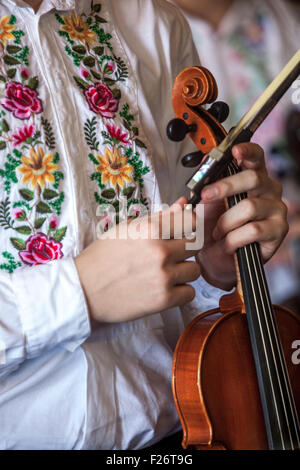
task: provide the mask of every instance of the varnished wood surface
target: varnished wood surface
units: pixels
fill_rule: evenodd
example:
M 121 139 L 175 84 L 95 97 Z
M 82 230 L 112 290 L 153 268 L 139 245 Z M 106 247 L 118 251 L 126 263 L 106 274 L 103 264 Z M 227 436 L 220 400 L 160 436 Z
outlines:
M 173 370 L 173 388 L 174 398 L 183 428 L 183 447 L 186 448 L 191 445 L 204 449 L 224 447 L 228 449 L 241 450 L 259 450 L 268 448 L 265 428 L 256 374 L 250 342 L 246 316 L 238 311 L 234 313 L 221 313 L 216 309 L 199 316 L 189 324 L 179 341 L 174 355 Z M 300 320 L 286 309 L 275 307 L 275 314 L 298 413 L 300 412 L 300 378 L 298 369 L 291 359 L 293 351 L 292 346 L 293 341 L 300 337 Z

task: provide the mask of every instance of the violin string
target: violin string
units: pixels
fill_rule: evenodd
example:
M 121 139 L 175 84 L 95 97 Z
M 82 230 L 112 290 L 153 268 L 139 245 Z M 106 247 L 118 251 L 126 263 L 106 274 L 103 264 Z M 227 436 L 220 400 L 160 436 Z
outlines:
M 261 281 L 258 285 L 261 299 L 265 299 L 269 310 L 269 319 L 273 333 L 277 349 L 277 356 L 278 356 L 281 368 L 281 373 L 284 381 L 285 389 L 285 393 L 288 399 L 290 412 L 292 416 L 293 423 L 298 447 L 300 448 L 299 431 L 299 423 L 297 414 L 295 414 L 296 408 L 294 399 L 291 390 L 291 386 L 287 370 L 286 362 L 279 341 L 278 332 L 275 323 L 275 319 L 273 313 L 273 308 L 271 304 L 263 272 L 262 263 L 258 252 L 258 248 L 257 244 L 251 244 L 249 247 L 251 251 L 253 263 L 256 273 L 256 277 L 258 278 L 257 270 L 259 269 Z M 284 400 L 283 401 L 284 410 L 289 425 L 289 421 Z M 293 443 L 293 439 L 291 435 L 290 425 L 288 428 L 291 443 Z M 281 391 L 281 395 L 284 396 L 281 382 L 279 379 L 279 384 Z M 261 292 L 261 283 L 264 290 L 264 298 Z M 238 195 L 240 202 L 242 199 L 242 195 Z M 277 372 L 277 361 L 274 361 Z M 269 327 L 267 323 L 266 324 L 268 329 L 270 337 Z M 271 344 L 272 350 L 274 346 Z M 276 376 L 279 376 L 278 371 Z M 274 357 L 274 350 L 273 355 Z
M 269 357 L 268 356 L 265 338 L 263 332 L 260 315 L 257 315 L 257 318 L 261 335 L 266 361 L 267 369 L 269 377 L 269 382 L 271 387 L 271 391 L 273 396 L 273 401 L 275 406 L 276 416 L 282 444 L 282 446 L 285 450 L 285 445 L 283 439 L 282 432 L 282 428 L 279 415 L 276 399 L 276 397 L 273 385 L 270 367 Z M 259 309 L 256 296 L 253 279 L 251 273 L 251 271 L 247 247 L 244 247 L 242 250 L 245 255 L 248 269 L 248 275 L 250 279 L 251 285 L 257 313 L 259 312 Z M 236 197 L 238 196 L 234 195 L 235 205 L 242 201 L 241 197 L 239 196 L 239 202 Z M 261 303 L 264 309 L 264 304 L 261 298 Z M 264 311 L 265 321 L 266 323 L 266 316 Z M 269 340 L 271 343 L 270 337 Z M 232 172 L 229 173 L 232 174 Z M 273 359 L 274 361 L 274 356 Z
M 282 387 L 282 383 L 281 383 L 279 371 L 277 366 L 278 362 L 275 358 L 275 350 L 274 345 L 271 339 L 272 338 L 270 328 L 270 326 L 267 321 L 267 311 L 265 308 L 265 304 L 263 304 L 264 311 L 269 338 L 271 346 L 274 363 L 279 386 L 282 399 L 282 402 L 287 423 L 288 423 L 288 430 L 291 444 L 293 447 L 293 438 L 292 440 L 290 425 L 285 402 L 284 397 L 284 393 Z M 277 356 L 282 365 L 282 359 L 278 343 L 276 340 L 276 335 L 274 330 L 273 332 L 273 338 L 275 338 L 275 342 L 277 347 Z M 272 312 L 269 307 L 269 323 L 271 318 L 271 324 L 272 322 Z M 258 283 L 259 290 L 261 299 L 263 298 L 261 290 L 260 283 Z M 252 245 L 249 246 L 251 253 L 254 259 L 253 249 Z M 256 277 L 258 277 L 257 269 L 254 262 L 254 266 Z M 282 374 L 284 378 L 285 382 L 285 375 L 282 366 Z M 288 387 L 286 382 L 285 384 L 286 386 L 286 391 L 288 391 Z M 266 299 L 269 296 L 265 296 Z
M 281 367 L 281 371 L 285 384 L 285 392 L 288 398 L 294 426 L 294 429 L 298 439 L 298 434 L 294 412 L 292 404 L 292 399 L 283 363 L 284 358 L 279 345 L 278 336 L 274 321 L 273 310 L 266 287 L 262 270 L 262 266 L 258 254 L 258 248 L 256 244 L 250 244 L 248 247 L 248 255 L 250 250 L 253 264 L 255 271 L 256 277 L 258 280 L 258 269 L 260 272 L 260 280 L 257 284 L 259 291 L 261 303 L 264 310 L 266 327 L 268 331 L 270 346 L 271 346 L 273 359 L 277 375 L 284 412 L 288 426 L 288 430 L 292 447 L 293 445 L 293 439 L 291 435 L 291 430 L 289 424 L 289 420 L 285 402 L 284 399 L 284 394 L 277 365 L 279 361 L 274 359 L 275 355 L 275 349 L 271 339 L 272 338 L 270 328 L 269 326 L 271 323 L 271 329 L 273 329 L 273 335 L 277 348 L 277 354 Z M 261 289 L 262 284 L 264 288 L 265 294 L 264 297 Z M 241 195 L 238 195 L 239 202 L 243 199 Z M 269 324 L 267 321 L 267 315 L 269 316 Z M 264 304 L 266 300 L 267 305 Z M 269 315 L 268 314 L 269 309 Z
M 292 390 L 290 381 L 289 376 L 287 373 L 287 366 L 284 354 L 282 353 L 282 349 L 280 345 L 274 318 L 271 313 L 270 318 L 271 322 L 274 333 L 275 340 L 279 354 L 279 358 L 282 370 L 282 374 L 284 379 L 291 412 L 292 415 L 297 442 L 298 447 L 300 448 L 299 427 L 299 422 L 298 417 L 296 411 L 296 407 L 293 395 L 291 391 Z M 257 263 L 261 276 L 263 288 L 265 292 L 265 297 L 269 306 L 269 309 L 271 309 L 270 297 L 269 297 L 265 280 L 265 276 L 263 274 L 261 262 L 259 260 L 259 256 L 257 244 L 252 247 L 255 251 L 255 256 Z
M 272 313 L 273 311 L 267 289 L 264 275 L 263 274 L 262 262 L 259 256 L 257 244 L 251 244 L 249 247 L 251 251 L 253 264 L 256 272 L 256 277 L 258 278 L 257 270 L 260 270 L 261 281 L 258 285 L 261 300 L 265 299 L 269 310 L 269 319 L 273 330 L 273 334 L 277 348 L 277 353 L 281 367 L 281 373 L 283 377 L 286 389 L 285 392 L 288 398 L 295 432 L 299 448 L 300 446 L 298 429 L 299 427 L 298 417 L 295 413 L 296 408 L 293 396 L 291 392 L 291 388 L 286 366 L 285 358 L 281 350 L 277 331 L 275 323 L 275 319 Z M 289 424 L 289 419 L 287 415 L 285 403 L 283 399 L 283 404 L 287 422 Z M 293 446 L 293 440 L 290 431 L 290 425 L 288 427 L 291 443 Z M 282 398 L 284 396 L 280 381 L 279 379 L 279 384 Z M 261 290 L 261 283 L 264 290 L 265 296 L 263 297 Z M 269 338 L 271 339 L 270 331 L 267 322 L 266 323 L 269 334 Z M 276 361 L 275 364 L 278 379 L 279 375 Z M 274 356 L 274 351 L 272 343 L 270 342 L 273 352 L 273 358 Z M 234 172 L 238 171 L 233 163 Z M 242 201 L 242 195 L 239 195 L 239 201 Z M 266 313 L 265 304 L 263 300 L 263 307 Z M 267 319 L 267 315 L 265 314 L 265 319 Z
M 282 445 L 285 450 L 285 445 L 283 440 L 281 424 L 277 406 L 275 393 L 273 385 L 268 354 L 267 351 L 266 344 L 261 322 L 261 319 L 258 314 L 257 317 L 261 334 L 264 350 L 270 383 L 275 406 L 276 410 L 277 420 L 281 438 Z M 249 253 L 246 245 L 243 251 L 246 256 L 246 260 L 248 269 L 248 273 L 252 287 L 252 291 L 254 295 L 254 299 L 257 312 L 259 311 L 257 301 L 250 265 L 249 260 Z M 260 297 L 261 303 L 263 307 L 264 312 L 264 317 L 268 332 L 269 336 L 269 343 L 270 341 L 273 357 L 273 362 L 276 363 L 274 359 L 274 351 L 271 338 L 270 333 L 268 326 L 264 300 L 263 299 L 261 291 L 260 292 Z M 235 205 L 242 201 L 241 195 L 238 195 L 239 201 L 237 199 L 237 195 L 234 195 Z M 278 383 L 280 383 L 278 371 L 276 368 L 276 372 Z M 282 398 L 284 404 L 281 387 L 280 386 L 280 391 Z M 230 167 L 230 174 L 233 174 L 231 166 Z M 286 415 L 286 419 L 288 423 L 288 420 Z

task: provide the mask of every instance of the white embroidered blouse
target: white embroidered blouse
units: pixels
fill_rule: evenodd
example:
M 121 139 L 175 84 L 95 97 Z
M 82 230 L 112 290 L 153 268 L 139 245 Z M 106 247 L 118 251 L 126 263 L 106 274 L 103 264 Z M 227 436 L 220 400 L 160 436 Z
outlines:
M 171 106 L 171 86 L 179 70 L 199 63 L 186 23 L 174 7 L 161 0 L 78 0 L 44 0 L 37 14 L 22 0 L 0 1 L 0 413 L 0 449 L 135 449 L 149 445 L 178 429 L 178 418 L 172 401 L 170 380 L 173 349 L 184 325 L 197 313 L 215 305 L 220 293 L 200 279 L 196 299 L 192 304 L 136 321 L 114 325 L 106 324 L 91 335 L 86 304 L 73 259 L 85 247 L 95 239 L 97 226 L 104 230 L 111 223 L 108 217 L 97 217 L 97 206 L 106 203 L 113 204 L 120 218 L 126 213 L 138 217 L 142 203 L 150 209 L 157 203 L 170 203 L 183 193 L 188 174 L 179 163 L 187 148 L 168 141 L 165 132 L 168 120 L 174 116 Z

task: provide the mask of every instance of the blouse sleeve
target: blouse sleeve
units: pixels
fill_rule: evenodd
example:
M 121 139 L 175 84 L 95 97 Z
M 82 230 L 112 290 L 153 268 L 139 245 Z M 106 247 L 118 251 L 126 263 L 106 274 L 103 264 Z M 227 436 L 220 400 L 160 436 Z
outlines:
M 18 368 L 24 361 L 41 355 L 45 352 L 58 346 L 65 348 L 69 351 L 73 351 L 84 342 L 90 334 L 90 327 L 87 307 L 73 258 L 66 258 L 52 263 L 20 269 L 12 274 L 1 273 L 0 280 L 0 377 L 6 376 Z

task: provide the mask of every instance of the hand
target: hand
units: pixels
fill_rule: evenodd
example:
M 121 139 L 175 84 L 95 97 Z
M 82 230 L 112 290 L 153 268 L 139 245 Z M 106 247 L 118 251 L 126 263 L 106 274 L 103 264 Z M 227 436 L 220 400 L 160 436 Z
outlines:
M 109 231 L 84 250 L 75 260 L 76 265 L 89 308 L 92 326 L 96 326 L 94 322 L 118 322 L 131 320 L 147 315 L 159 312 L 172 307 L 182 305 L 192 300 L 195 294 L 193 287 L 186 284 L 197 279 L 201 272 L 199 263 L 185 260 L 196 255 L 198 251 L 186 250 L 186 238 L 174 239 L 175 235 L 182 235 L 184 231 L 182 220 L 184 204 L 188 201 L 183 197 L 171 209 L 129 222 L 123 222 L 116 227 L 116 232 Z M 169 224 L 171 239 L 164 239 L 164 230 Z M 191 213 L 193 218 L 192 230 L 194 231 L 196 216 Z M 114 240 L 111 235 L 117 235 Z M 138 232 L 139 238 L 135 239 Z M 133 238 L 130 233 L 135 235 Z
M 236 281 L 234 260 L 233 255 L 237 249 L 255 241 L 259 243 L 263 260 L 268 261 L 279 247 L 288 231 L 287 214 L 287 209 L 282 200 L 282 187 L 278 182 L 270 178 L 266 169 L 263 150 L 257 144 L 247 143 L 237 145 L 233 149 L 233 153 L 244 172 L 223 179 L 205 188 L 202 192 L 202 200 L 205 205 L 205 245 L 197 257 L 201 266 L 203 277 L 213 285 L 228 290 L 234 286 Z M 248 192 L 248 199 L 243 200 L 234 207 L 226 211 L 223 199 L 244 192 Z

